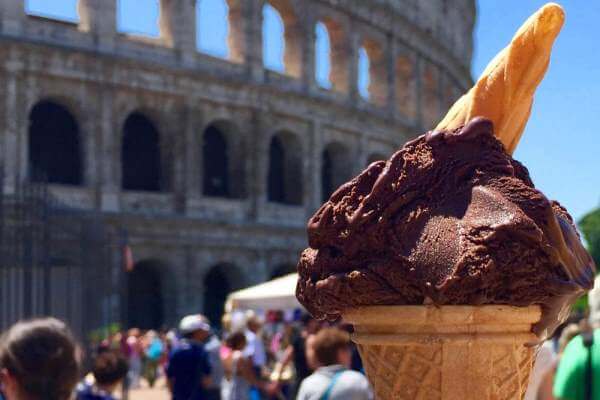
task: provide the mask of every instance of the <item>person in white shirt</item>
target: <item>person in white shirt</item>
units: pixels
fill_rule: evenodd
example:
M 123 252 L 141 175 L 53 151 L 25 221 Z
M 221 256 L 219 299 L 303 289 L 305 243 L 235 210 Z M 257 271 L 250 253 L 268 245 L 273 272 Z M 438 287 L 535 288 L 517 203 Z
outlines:
M 263 341 L 260 333 L 262 326 L 262 321 L 258 316 L 251 312 L 247 315 L 245 335 L 247 344 L 243 355 L 252 359 L 252 363 L 258 374 L 266 364 L 266 353 Z
M 296 400 L 373 400 L 373 394 L 370 384 L 364 375 L 350 369 L 352 355 L 349 334 L 336 328 L 326 328 L 317 333 L 310 344 L 312 353 L 318 366 L 314 373 L 309 376 L 302 382 Z

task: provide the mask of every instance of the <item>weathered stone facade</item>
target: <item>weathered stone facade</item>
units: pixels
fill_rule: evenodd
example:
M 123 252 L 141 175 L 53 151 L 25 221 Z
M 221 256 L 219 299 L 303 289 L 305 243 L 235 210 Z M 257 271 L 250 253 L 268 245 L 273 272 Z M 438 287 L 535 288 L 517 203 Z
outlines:
M 229 60 L 204 55 L 195 48 L 195 0 L 160 0 L 160 38 L 137 37 L 116 32 L 116 0 L 78 0 L 80 23 L 69 23 L 25 14 L 22 0 L 0 0 L 0 125 L 0 150 L 5 173 L 4 193 L 11 193 L 19 182 L 31 178 L 31 110 L 42 100 L 63 106 L 76 120 L 82 172 L 80 185 L 49 184 L 52 193 L 70 206 L 101 211 L 107 223 L 126 227 L 135 261 L 146 263 L 159 278 L 163 296 L 160 306 L 166 323 L 174 323 L 181 315 L 204 308 L 206 286 L 221 282 L 233 289 L 263 281 L 295 264 L 305 241 L 304 223 L 322 201 L 324 158 L 330 171 L 328 185 L 336 185 L 360 171 L 369 161 L 386 157 L 410 137 L 431 127 L 443 111 L 472 83 L 469 71 L 475 13 L 474 0 L 268 0 L 284 19 L 286 73 L 265 70 L 262 58 L 262 8 L 266 0 L 229 0 Z M 145 115 L 159 134 L 161 184 L 158 191 L 122 190 L 124 124 L 133 111 Z M 203 165 L 205 131 L 212 124 L 217 127 L 226 142 L 228 188 L 223 196 L 207 195 Z M 331 91 L 320 88 L 315 81 L 314 26 L 320 20 L 327 26 L 331 41 Z M 369 101 L 359 95 L 357 85 L 357 53 L 362 45 L 370 58 Z M 277 150 L 286 159 L 279 164 L 272 160 Z M 206 278 L 217 267 L 219 273 L 207 282 Z M 283 187 L 277 187 L 278 174 L 283 174 Z M 286 172 L 268 171 L 278 165 Z

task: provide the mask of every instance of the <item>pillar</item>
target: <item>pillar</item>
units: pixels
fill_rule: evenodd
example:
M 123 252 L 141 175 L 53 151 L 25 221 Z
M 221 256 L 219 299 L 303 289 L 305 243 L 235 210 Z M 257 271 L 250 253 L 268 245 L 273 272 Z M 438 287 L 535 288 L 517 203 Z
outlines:
M 21 35 L 25 18 L 24 0 L 0 0 L 0 15 L 2 20 L 1 29 L 2 33 L 10 35 Z
M 110 51 L 114 48 L 117 30 L 116 25 L 117 12 L 116 7 L 117 0 L 78 0 L 78 11 L 80 20 L 79 25 L 79 29 L 92 35 L 95 43 L 100 50 Z
M 322 202 L 322 194 L 321 175 L 322 161 L 323 139 L 323 135 L 321 122 L 317 120 L 312 120 L 310 126 L 310 144 L 308 148 L 313 150 L 306 153 L 309 165 L 308 166 L 309 171 L 305 176 L 307 179 L 306 189 L 304 193 L 305 199 L 304 203 L 306 206 L 307 212 L 310 216 L 319 208 Z
M 302 55 L 301 59 L 302 67 L 302 78 L 304 89 L 311 92 L 318 90 L 315 77 L 316 68 L 315 51 L 316 36 L 315 27 L 316 22 L 312 15 L 307 12 L 307 19 L 302 19 L 296 24 L 299 25 L 304 24 L 303 30 L 305 33 L 302 45 Z
M 99 112 L 100 128 L 99 132 L 101 137 L 101 148 L 99 165 L 100 177 L 99 190 L 100 208 L 104 211 L 119 211 L 119 195 L 121 188 L 120 184 L 121 172 L 121 150 L 122 128 L 116 120 L 113 107 L 113 100 L 114 94 L 111 89 L 103 87 L 99 87 L 100 108 Z
M 397 47 L 395 38 L 390 34 L 387 38 L 387 50 L 385 53 L 385 58 L 387 74 L 387 110 L 390 117 L 393 118 L 396 116 L 398 108 L 397 105 L 397 95 L 396 91 L 397 87 L 396 82 L 397 78 L 396 67 Z
M 263 16 L 262 11 L 263 1 L 259 0 L 245 0 L 243 3 L 245 19 L 244 44 L 244 51 L 245 49 L 244 59 L 248 69 L 248 74 L 254 82 L 261 83 L 264 79 L 264 71 L 262 45 L 262 34 Z
M 359 100 L 358 85 L 358 53 L 360 46 L 360 35 L 354 28 L 354 21 L 350 20 L 349 42 L 348 55 L 348 78 L 349 98 L 353 103 Z
M 196 49 L 195 33 L 196 31 L 196 21 L 195 0 L 160 0 L 160 14 L 159 18 L 160 36 L 168 45 L 173 48 L 184 65 L 193 65 L 195 57 Z

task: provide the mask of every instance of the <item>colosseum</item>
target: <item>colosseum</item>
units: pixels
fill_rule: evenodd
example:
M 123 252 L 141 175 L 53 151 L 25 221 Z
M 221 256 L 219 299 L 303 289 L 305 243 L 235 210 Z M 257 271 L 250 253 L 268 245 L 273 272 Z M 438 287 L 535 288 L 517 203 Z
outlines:
M 120 32 L 116 22 L 118 0 L 78 0 L 78 21 L 64 21 L 27 13 L 22 0 L 0 0 L 1 84 L 0 112 L 2 163 L 2 264 L 0 274 L 0 326 L 17 316 L 45 312 L 62 315 L 88 330 L 116 322 L 148 328 L 174 323 L 184 314 L 202 309 L 214 320 L 219 318 L 227 292 L 293 271 L 299 253 L 305 246 L 305 221 L 333 190 L 372 161 L 385 158 L 408 139 L 430 128 L 451 103 L 472 84 L 470 69 L 475 0 L 227 0 L 228 56 L 224 59 L 200 52 L 196 43 L 196 0 L 160 0 L 159 37 L 146 37 Z M 268 5 L 278 12 L 284 27 L 284 67 L 277 72 L 266 67 L 263 58 L 263 9 Z M 315 24 L 325 25 L 330 45 L 329 87 L 323 87 L 315 78 Z M 368 93 L 359 90 L 359 52 L 368 56 Z

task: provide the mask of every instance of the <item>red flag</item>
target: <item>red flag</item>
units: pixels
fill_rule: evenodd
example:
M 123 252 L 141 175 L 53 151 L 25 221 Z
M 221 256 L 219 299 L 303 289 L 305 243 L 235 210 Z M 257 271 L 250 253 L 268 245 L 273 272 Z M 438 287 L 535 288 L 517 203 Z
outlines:
M 125 245 L 123 248 L 123 261 L 124 267 L 126 272 L 130 272 L 133 271 L 134 267 L 134 263 L 132 251 L 129 245 Z

